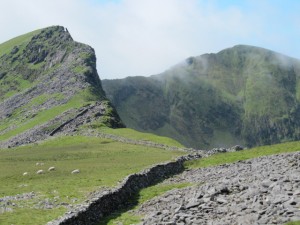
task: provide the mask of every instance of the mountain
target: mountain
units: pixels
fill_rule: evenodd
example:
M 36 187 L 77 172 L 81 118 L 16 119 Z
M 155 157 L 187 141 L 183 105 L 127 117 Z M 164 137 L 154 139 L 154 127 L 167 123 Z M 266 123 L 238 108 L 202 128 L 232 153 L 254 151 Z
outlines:
M 66 28 L 59 26 L 53 26 L 23 35 L 8 41 L 0 45 L 0 147 L 10 147 L 33 142 L 61 133 L 66 133 L 70 134 L 78 132 L 85 127 L 99 126 L 120 127 L 124 126 L 115 110 L 107 99 L 104 92 L 98 75 L 96 69 L 96 58 L 94 50 L 89 46 L 74 41 Z
M 124 79 L 108 80 L 103 80 L 102 84 L 107 96 L 112 102 L 126 126 L 142 131 L 152 132 L 161 135 L 172 137 L 187 146 L 199 148 L 226 147 L 238 144 L 249 146 L 263 145 L 300 139 L 300 61 L 269 50 L 257 47 L 243 45 L 239 45 L 221 51 L 215 54 L 206 54 L 196 57 L 192 57 L 160 74 L 149 77 L 129 77 Z

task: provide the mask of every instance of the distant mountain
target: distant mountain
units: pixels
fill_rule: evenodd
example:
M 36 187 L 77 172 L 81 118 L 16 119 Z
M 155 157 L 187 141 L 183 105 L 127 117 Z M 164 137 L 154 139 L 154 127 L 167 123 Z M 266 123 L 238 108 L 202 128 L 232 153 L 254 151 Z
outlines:
M 238 144 L 250 146 L 269 144 L 300 139 L 300 61 L 266 49 L 243 45 L 239 45 L 223 50 L 216 54 L 206 54 L 196 57 L 191 57 L 163 73 L 149 77 L 131 77 L 115 80 L 103 80 L 102 84 L 107 96 L 112 102 L 126 126 L 142 131 L 152 132 L 157 134 L 171 137 L 188 146 L 200 148 L 226 147 Z
M 93 49 L 86 45 L 74 41 L 69 33 L 65 28 L 58 26 L 53 26 L 23 35 L 8 41 L 0 45 L 0 147 L 7 147 L 30 143 L 47 138 L 61 132 L 65 132 L 69 134 L 75 133 L 83 127 L 92 126 L 97 126 L 124 127 L 118 115 L 105 96 L 99 77 L 96 70 L 96 57 Z

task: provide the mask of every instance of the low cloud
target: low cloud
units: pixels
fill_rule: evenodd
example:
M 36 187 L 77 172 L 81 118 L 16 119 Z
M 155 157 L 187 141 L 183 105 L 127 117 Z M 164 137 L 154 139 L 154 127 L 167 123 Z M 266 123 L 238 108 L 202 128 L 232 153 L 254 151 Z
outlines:
M 98 60 L 98 70 L 100 77 L 108 79 L 139 75 L 150 75 L 159 73 L 190 56 L 196 56 L 208 52 L 216 52 L 222 49 L 238 44 L 258 45 L 262 47 L 269 48 L 288 54 L 296 50 L 289 46 L 298 44 L 292 40 L 288 41 L 288 37 L 274 26 L 268 30 L 268 26 L 279 19 L 274 17 L 269 18 L 268 10 L 274 1 L 266 1 L 262 4 L 257 1 L 248 1 L 253 2 L 248 9 L 236 6 L 219 7 L 219 1 L 181 0 L 122 0 L 118 1 L 74 0 L 53 0 L 49 1 L 29 0 L 25 1 L 11 0 L 1 4 L 2 12 L 0 16 L 1 35 L 0 42 L 29 31 L 53 25 L 61 25 L 67 27 L 74 39 L 80 42 L 86 43 L 95 48 Z M 272 16 L 276 15 L 276 6 L 269 12 Z M 278 44 L 285 46 L 279 48 Z M 300 18 L 295 14 L 295 19 Z

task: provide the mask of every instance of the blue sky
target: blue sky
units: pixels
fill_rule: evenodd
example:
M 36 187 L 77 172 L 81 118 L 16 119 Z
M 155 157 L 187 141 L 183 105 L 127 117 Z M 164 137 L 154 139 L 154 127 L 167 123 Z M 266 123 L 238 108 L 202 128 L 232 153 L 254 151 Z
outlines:
M 2 11 L 0 15 L 0 24 L 1 30 L 0 43 L 21 34 L 37 29 L 53 25 L 61 25 L 67 27 L 74 39 L 92 46 L 96 50 L 98 71 L 101 79 L 110 79 L 141 75 L 146 76 L 159 73 L 190 56 L 195 56 L 207 53 L 213 53 L 238 44 L 245 44 L 258 46 L 273 50 L 300 59 L 300 1 L 296 0 L 185 0 L 53 0 L 49 1 L 33 0 L 22 1 L 18 0 L 0 0 Z

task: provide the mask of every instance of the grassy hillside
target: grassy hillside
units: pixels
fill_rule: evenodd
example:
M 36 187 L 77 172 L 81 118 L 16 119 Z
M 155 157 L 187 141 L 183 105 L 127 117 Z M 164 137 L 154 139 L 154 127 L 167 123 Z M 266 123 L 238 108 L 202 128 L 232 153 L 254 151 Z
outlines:
M 144 146 L 134 142 L 139 141 L 148 141 L 165 145 L 181 147 L 182 145 L 172 139 L 135 131 L 131 129 L 112 129 L 124 127 L 116 111 L 106 97 L 96 70 L 96 58 L 94 50 L 89 46 L 74 41 L 69 33 L 64 27 L 54 26 L 32 32 L 15 38 L 0 45 L 0 179 L 1 183 L 0 194 L 0 224 L 43 224 L 72 209 L 74 205 L 81 203 L 92 195 L 96 191 L 114 186 L 127 175 L 134 173 L 159 162 L 169 161 L 185 152 L 167 151 L 158 148 Z M 119 137 L 130 141 L 134 144 L 118 142 Z M 111 139 L 100 138 L 101 134 L 108 137 L 110 135 L 117 138 Z M 81 173 L 71 174 L 74 169 L 79 169 Z M 55 167 L 55 171 L 47 171 L 51 167 Z M 37 174 L 38 170 L 43 170 L 43 174 Z
M 5 54 L 9 54 L 15 46 L 20 46 L 21 48 L 25 48 L 25 47 L 30 41 L 32 37 L 40 32 L 42 30 L 37 30 L 26 34 L 16 37 L 1 44 L 0 45 L 0 57 L 4 55 Z
M 167 137 L 161 136 L 156 135 L 151 133 L 147 133 L 139 132 L 135 130 L 128 128 L 124 128 L 114 129 L 106 127 L 101 127 L 99 130 L 99 132 L 107 134 L 110 134 L 134 140 L 139 140 L 148 141 L 156 143 L 161 143 L 165 145 L 179 147 L 185 147 L 177 141 L 173 139 Z
M 251 149 L 235 152 L 222 153 L 213 155 L 207 158 L 186 162 L 185 165 L 187 169 L 191 169 L 198 168 L 214 166 L 220 165 L 228 163 L 232 163 L 236 162 L 240 160 L 245 160 L 255 158 L 262 156 L 272 155 L 276 154 L 294 152 L 300 151 L 300 141 L 295 141 L 297 142 L 280 143 L 282 144 L 271 145 L 256 147 Z
M 22 107 L 15 110 L 10 117 L 5 120 L 0 121 L 0 129 L 6 130 L 8 126 L 14 126 L 15 128 L 10 130 L 6 132 L 0 136 L 0 141 L 8 139 L 17 135 L 25 131 L 41 124 L 45 123 L 54 118 L 63 112 L 68 110 L 73 109 L 79 108 L 88 103 L 82 99 L 78 96 L 76 96 L 63 105 L 55 106 L 55 107 L 37 112 L 32 118 L 28 118 L 25 112 L 31 108 L 30 103 Z M 42 102 L 36 104 L 43 104 L 44 102 L 42 99 Z M 52 96 L 47 96 L 50 97 Z
M 147 77 L 132 77 L 116 80 L 103 80 L 103 87 L 108 97 L 116 107 L 122 119 L 127 126 L 141 131 L 145 131 L 171 137 L 188 146 L 199 148 L 228 147 L 237 144 L 251 146 L 261 145 L 296 140 L 300 139 L 300 123 L 299 90 L 300 61 L 269 50 L 250 46 L 239 45 L 214 54 L 205 54 L 198 57 L 191 57 L 163 73 L 155 76 Z
M 183 154 L 183 152 L 167 151 L 159 149 L 128 144 L 121 143 L 107 139 L 103 139 L 94 137 L 74 136 L 67 136 L 54 138 L 44 142 L 14 149 L 0 150 L 0 168 L 1 172 L 0 177 L 1 182 L 0 197 L 9 196 L 16 196 L 21 194 L 34 192 L 34 197 L 30 199 L 10 200 L 6 207 L 8 211 L 0 214 L 0 224 L 28 224 L 28 220 L 32 224 L 44 224 L 52 219 L 54 219 L 66 212 L 70 206 L 79 203 L 88 198 L 91 193 L 101 188 L 114 186 L 127 175 L 133 173 L 137 172 L 144 168 L 156 163 L 166 161 Z M 162 138 L 155 139 L 155 135 L 150 135 L 149 138 L 159 143 L 169 144 L 169 141 L 165 142 Z M 140 139 L 133 131 L 128 137 Z M 39 175 L 35 173 L 40 169 L 45 170 L 44 174 Z M 80 174 L 70 174 L 75 169 L 80 169 Z M 56 167 L 55 171 L 46 171 L 52 166 Z M 0 208 L 3 209 L 6 202 L 0 202 Z M 147 134 L 140 134 L 144 139 L 148 139 Z M 23 176 L 23 172 L 28 172 L 28 175 Z M 43 163 L 43 165 L 36 165 L 36 163 Z
M 255 158 L 262 156 L 272 155 L 276 154 L 292 152 L 300 151 L 300 142 L 289 142 L 291 143 L 276 144 L 278 145 L 263 146 L 241 151 L 236 152 L 222 153 L 210 156 L 210 157 L 195 160 L 191 161 L 185 163 L 185 168 L 189 170 L 198 168 L 207 167 L 211 167 L 228 163 L 233 163 L 241 160 L 245 160 Z M 144 215 L 139 215 L 132 211 L 135 209 L 138 209 L 144 202 L 155 197 L 163 194 L 169 190 L 181 188 L 194 185 L 203 185 L 198 183 L 184 183 L 170 184 L 166 183 L 160 183 L 150 187 L 144 189 L 140 191 L 140 193 L 133 197 L 132 201 L 128 208 L 121 210 L 106 218 L 105 222 L 98 224 L 101 225 L 107 224 L 111 225 L 121 223 L 125 225 L 136 224 L 140 222 Z M 286 223 L 290 225 L 295 224 L 295 225 L 300 223 L 300 222 L 292 222 Z
M 87 124 L 96 121 L 104 126 L 113 127 L 124 127 L 117 113 L 106 98 L 98 75 L 96 69 L 96 58 L 94 50 L 89 46 L 74 41 L 69 33 L 65 28 L 58 26 L 53 26 L 23 35 L 10 40 L 0 45 L 0 147 L 8 147 L 31 143 L 40 140 L 48 138 L 52 131 L 58 128 L 69 121 L 73 121 L 72 125 L 65 126 L 63 130 L 59 130 L 60 133 L 75 133 L 83 124 Z

